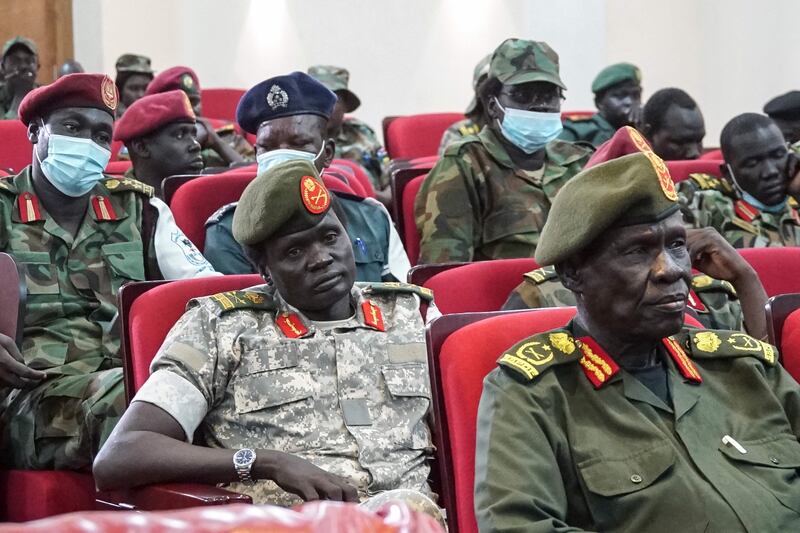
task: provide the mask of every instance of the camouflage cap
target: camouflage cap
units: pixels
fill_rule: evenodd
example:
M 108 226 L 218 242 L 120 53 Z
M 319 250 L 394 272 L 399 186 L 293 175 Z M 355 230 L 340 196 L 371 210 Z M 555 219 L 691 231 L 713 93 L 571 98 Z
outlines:
M 21 36 L 16 36 L 4 43 L 2 51 L 2 57 L 4 58 L 11 49 L 15 46 L 22 46 L 26 48 L 34 55 L 38 56 L 38 49 L 35 43 L 31 40 Z
M 612 86 L 625 81 L 633 81 L 638 84 L 641 83 L 641 72 L 639 68 L 632 64 L 623 62 L 608 66 L 599 73 L 594 80 L 591 87 L 592 92 L 596 94 Z
M 535 252 L 535 260 L 541 266 L 554 265 L 572 256 L 584 248 L 611 227 L 650 223 L 662 220 L 679 210 L 678 199 L 672 179 L 664 162 L 650 150 L 616 158 L 583 171 L 567 182 L 555 197 Z
M 291 233 L 312 227 L 319 223 L 331 206 L 331 195 L 321 180 L 315 167 L 311 162 L 304 160 L 291 160 L 275 166 L 256 177 L 244 190 L 234 213 L 232 226 L 233 237 L 242 245 L 255 245 L 278 233 Z
M 151 61 L 149 57 L 135 54 L 123 54 L 118 58 L 115 66 L 117 73 L 127 72 L 134 73 L 148 74 L 152 76 L 154 72 L 151 67 Z
M 478 95 L 478 88 L 488 77 L 492 55 L 490 54 L 480 60 L 480 61 L 475 67 L 473 74 L 473 90 L 474 94 L 471 102 L 465 112 L 465 115 L 470 115 L 476 112 L 479 104 Z
M 537 81 L 553 83 L 566 91 L 566 87 L 559 76 L 559 60 L 557 54 L 547 43 L 520 39 L 511 38 L 504 41 L 494 52 L 491 59 L 489 76 L 498 79 L 503 85 L 512 85 Z
M 307 73 L 331 91 L 335 93 L 339 99 L 341 99 L 345 106 L 345 112 L 350 113 L 356 110 L 361 104 L 360 99 L 348 88 L 349 80 L 349 72 L 346 68 L 328 65 L 314 65 L 309 68 Z

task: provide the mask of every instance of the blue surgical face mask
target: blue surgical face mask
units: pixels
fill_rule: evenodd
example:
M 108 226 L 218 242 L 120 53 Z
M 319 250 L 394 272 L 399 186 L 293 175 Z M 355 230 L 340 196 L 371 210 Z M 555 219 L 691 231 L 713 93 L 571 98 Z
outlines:
M 44 160 L 40 160 L 38 150 L 34 146 L 34 151 L 43 173 L 50 183 L 57 189 L 64 194 L 71 197 L 79 197 L 88 193 L 103 177 L 103 173 L 111 157 L 111 152 L 89 139 L 73 137 L 49 133 L 48 144 L 48 154 Z
M 542 149 L 550 142 L 558 137 L 563 128 L 560 113 L 542 112 L 529 111 L 515 108 L 504 108 L 495 97 L 497 104 L 504 112 L 504 116 L 500 126 L 501 131 L 505 138 L 524 152 L 530 154 Z
M 784 200 L 774 205 L 767 205 L 760 201 L 740 187 L 737 181 L 730 165 L 727 164 L 728 171 L 733 181 L 743 200 L 760 210 L 772 214 L 776 214 L 781 212 L 785 209 L 788 202 L 788 197 L 785 197 Z
M 325 147 L 325 141 L 323 141 L 320 151 L 316 155 L 313 153 L 291 149 L 281 149 L 273 150 L 256 155 L 258 166 L 258 175 L 262 174 L 274 166 L 287 161 L 296 160 L 305 160 L 310 162 L 316 166 L 317 161 L 323 154 Z

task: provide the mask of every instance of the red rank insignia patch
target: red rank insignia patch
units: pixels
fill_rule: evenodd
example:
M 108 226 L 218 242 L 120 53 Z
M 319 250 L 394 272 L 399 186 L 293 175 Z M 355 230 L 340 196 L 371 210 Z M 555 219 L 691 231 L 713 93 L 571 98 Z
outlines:
M 702 378 L 693 362 L 691 361 L 677 341 L 670 337 L 662 339 L 662 342 L 676 364 L 684 378 L 697 383 L 702 383 Z
M 592 383 L 596 390 L 603 386 L 605 382 L 619 371 L 619 367 L 614 361 L 592 338 L 587 336 L 579 339 L 580 343 L 580 347 L 583 355 L 579 362 L 586 376 Z
M 109 199 L 103 196 L 93 196 L 91 201 L 96 218 L 99 221 L 108 221 L 117 220 L 117 216 Z
M 25 223 L 44 220 L 41 214 L 38 202 L 38 198 L 30 192 L 25 192 L 20 195 L 18 202 L 18 205 L 20 220 Z
M 698 312 L 706 313 L 708 310 L 693 290 L 690 290 L 688 295 L 687 302 L 688 307 Z
M 375 304 L 368 300 L 361 305 L 364 316 L 364 320 L 365 324 L 379 331 L 385 331 L 385 326 L 381 310 Z
M 325 211 L 330 204 L 330 195 L 323 183 L 311 176 L 304 176 L 301 180 L 300 184 L 302 201 L 307 211 L 315 215 L 319 214 Z
M 759 213 L 757 209 L 741 199 L 736 201 L 734 208 L 735 214 L 740 218 L 748 222 L 752 222 L 756 217 Z
M 300 338 L 308 333 L 308 329 L 298 315 L 294 313 L 283 313 L 276 318 L 276 323 L 284 335 L 288 338 Z

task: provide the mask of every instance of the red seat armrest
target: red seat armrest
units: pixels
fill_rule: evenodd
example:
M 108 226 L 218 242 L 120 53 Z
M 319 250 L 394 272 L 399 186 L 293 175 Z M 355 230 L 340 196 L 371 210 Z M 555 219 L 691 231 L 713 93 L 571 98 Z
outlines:
M 169 483 L 121 490 L 101 491 L 97 493 L 96 506 L 97 510 L 134 510 L 147 511 L 180 509 L 199 506 L 220 505 L 239 503 L 252 503 L 252 499 L 246 495 L 234 492 L 211 485 L 183 483 Z

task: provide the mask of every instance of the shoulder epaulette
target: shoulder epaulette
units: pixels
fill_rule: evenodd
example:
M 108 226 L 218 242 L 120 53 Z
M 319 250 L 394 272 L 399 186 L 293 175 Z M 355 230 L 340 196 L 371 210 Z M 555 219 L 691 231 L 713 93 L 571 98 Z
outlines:
M 104 180 L 103 185 L 113 194 L 129 191 L 133 191 L 144 195 L 148 197 L 154 197 L 155 192 L 153 187 L 135 179 L 124 177 L 126 178 L 111 178 Z
M 222 206 L 213 213 L 207 220 L 203 226 L 207 226 L 213 223 L 217 223 L 230 211 L 234 210 L 238 203 L 239 202 L 232 202 Z
M 727 180 L 721 179 L 712 175 L 704 173 L 691 173 L 688 178 L 702 190 L 715 190 L 727 195 L 735 194 L 733 188 Z
M 254 309 L 271 311 L 277 309 L 276 303 L 273 297 L 269 294 L 251 289 L 245 290 L 229 291 L 218 293 L 205 298 L 194 299 L 198 302 L 205 300 L 210 303 L 218 315 L 237 309 Z
M 524 274 L 523 277 L 532 281 L 537 285 L 557 278 L 556 270 L 554 266 L 547 266 L 528 272 Z
M 548 369 L 557 365 L 577 362 L 583 357 L 577 342 L 569 331 L 560 329 L 532 336 L 507 349 L 497 361 L 499 365 L 509 371 L 517 378 L 525 382 L 531 382 Z
M 686 347 L 690 352 L 693 358 L 725 358 L 750 356 L 755 357 L 771 366 L 777 365 L 778 355 L 778 350 L 772 345 L 740 332 L 723 330 L 716 330 L 692 329 L 685 332 L 688 336 L 686 342 Z
M 467 135 L 448 144 L 444 151 L 443 156 L 457 156 L 463 146 L 473 143 L 480 143 L 480 138 L 475 135 Z
M 730 282 L 716 279 L 704 274 L 697 274 L 692 277 L 691 286 L 692 290 L 698 293 L 712 291 L 718 291 L 722 290 L 731 294 L 736 295 L 736 290 Z
M 396 292 L 412 293 L 418 295 L 423 301 L 430 302 L 434 298 L 433 293 L 430 289 L 407 283 L 391 282 L 376 283 L 366 282 L 356 283 L 366 293 L 378 294 Z
M 471 123 L 473 124 L 464 125 L 459 128 L 459 133 L 463 136 L 476 135 L 480 132 L 481 128 L 477 124 Z

